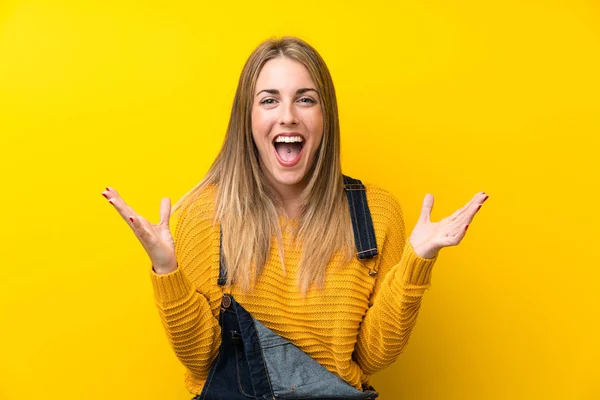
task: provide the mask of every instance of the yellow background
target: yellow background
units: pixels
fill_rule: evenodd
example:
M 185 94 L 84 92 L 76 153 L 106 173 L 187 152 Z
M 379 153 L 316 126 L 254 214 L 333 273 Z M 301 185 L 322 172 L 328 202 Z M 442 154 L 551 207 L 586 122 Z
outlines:
M 598 197 L 598 157 L 600 126 L 600 6 L 597 1 L 366 1 L 273 2 L 121 1 L 1 1 L 0 6 L 0 168 L 1 172 L 0 399 L 189 399 L 183 380 L 183 369 L 169 346 L 154 306 L 146 255 L 124 222 L 100 194 L 106 185 L 114 186 L 139 213 L 157 223 L 161 196 L 177 200 L 201 179 L 221 146 L 237 81 L 244 61 L 257 44 L 272 35 L 297 35 L 317 47 L 331 69 L 339 98 L 345 173 L 391 189 L 404 207 L 408 232 L 415 224 L 425 192 L 434 193 L 433 221 L 447 216 L 481 190 L 491 194 L 460 246 L 442 250 L 410 344 L 396 363 L 372 379 L 384 399 L 599 399 L 600 283 L 596 250 L 599 236 Z

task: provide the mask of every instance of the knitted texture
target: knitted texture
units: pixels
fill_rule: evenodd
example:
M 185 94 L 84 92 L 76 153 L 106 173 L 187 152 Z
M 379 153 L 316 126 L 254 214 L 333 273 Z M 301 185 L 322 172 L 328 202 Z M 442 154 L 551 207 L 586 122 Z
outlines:
M 368 203 L 371 213 L 380 255 L 370 260 L 355 259 L 342 268 L 331 266 L 327 269 L 324 290 L 311 288 L 304 300 L 296 285 L 300 253 L 295 247 L 292 237 L 296 222 L 282 220 L 286 274 L 282 269 L 279 253 L 273 237 L 270 255 L 264 269 L 251 293 L 244 295 L 239 286 L 221 287 L 216 283 L 219 273 L 219 226 L 211 224 L 215 208 L 215 189 L 210 187 L 185 208 L 177 220 L 174 239 L 178 268 L 169 274 L 159 275 L 150 270 L 157 308 L 168 338 L 177 356 L 186 368 L 186 385 L 191 394 L 199 394 L 221 343 L 218 319 L 222 294 L 230 292 L 242 306 L 267 327 L 296 345 L 326 368 L 359 390 L 370 382 L 370 375 L 393 363 L 406 345 L 416 320 L 424 291 L 430 286 L 432 268 L 437 258 L 426 259 L 417 255 L 407 239 L 401 206 L 390 193 L 373 185 L 365 184 Z M 371 277 L 369 271 L 378 271 Z

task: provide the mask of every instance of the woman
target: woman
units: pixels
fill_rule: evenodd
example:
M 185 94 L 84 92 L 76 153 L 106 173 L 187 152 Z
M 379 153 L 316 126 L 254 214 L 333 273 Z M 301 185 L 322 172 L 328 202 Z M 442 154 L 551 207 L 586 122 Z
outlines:
M 470 222 L 488 196 L 480 192 L 454 214 L 435 223 L 429 220 L 434 196 L 425 195 L 421 216 L 407 241 L 401 207 L 389 192 L 342 175 L 340 160 L 340 136 L 336 98 L 331 76 L 322 58 L 310 45 L 294 37 L 263 42 L 248 58 L 240 78 L 223 147 L 203 181 L 183 197 L 173 208 L 179 212 L 174 240 L 169 231 L 170 199 L 162 199 L 160 222 L 155 226 L 134 212 L 112 187 L 102 193 L 131 227 L 152 261 L 151 273 L 157 307 L 173 349 L 186 368 L 186 386 L 198 399 L 239 398 L 377 398 L 369 376 L 394 362 L 406 344 L 416 320 L 423 293 L 430 285 L 431 271 L 441 248 L 459 244 Z

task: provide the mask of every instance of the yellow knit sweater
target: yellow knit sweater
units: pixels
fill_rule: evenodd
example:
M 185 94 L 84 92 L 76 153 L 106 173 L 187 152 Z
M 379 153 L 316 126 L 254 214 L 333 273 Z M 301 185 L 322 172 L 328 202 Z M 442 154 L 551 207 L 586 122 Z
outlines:
M 186 385 L 191 394 L 200 394 L 212 362 L 216 357 L 221 341 L 218 319 L 222 294 L 230 291 L 237 301 L 256 318 L 276 333 L 292 342 L 330 371 L 358 389 L 369 384 L 370 376 L 394 362 L 406 344 L 416 320 L 424 291 L 430 286 L 431 270 L 437 258 L 425 259 L 418 256 L 407 239 L 401 207 L 389 192 L 369 184 L 365 184 L 368 203 L 372 216 L 380 256 L 370 260 L 361 261 L 356 258 L 344 269 L 329 268 L 326 273 L 325 290 L 311 289 L 304 301 L 295 285 L 300 255 L 290 239 L 290 229 L 284 229 L 295 221 L 282 222 L 285 247 L 285 263 L 287 274 L 283 274 L 279 254 L 275 245 L 271 246 L 271 254 L 253 292 L 245 297 L 239 287 L 223 288 L 217 285 L 219 270 L 219 225 L 213 226 L 215 190 L 207 190 L 182 212 L 176 224 L 174 240 L 179 268 L 170 274 L 158 275 L 151 269 L 156 304 L 169 340 L 177 356 L 186 368 Z M 372 269 L 379 271 L 375 276 L 368 275 Z

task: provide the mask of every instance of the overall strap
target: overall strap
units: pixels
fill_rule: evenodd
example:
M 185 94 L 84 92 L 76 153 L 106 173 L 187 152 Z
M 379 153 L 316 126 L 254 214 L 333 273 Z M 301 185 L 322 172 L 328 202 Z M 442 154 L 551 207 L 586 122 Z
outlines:
M 358 258 L 362 260 L 372 258 L 378 255 L 376 239 L 370 211 L 367 202 L 366 193 L 366 189 L 361 181 L 344 175 L 343 178 L 345 191 L 347 196 Z M 225 285 L 227 278 L 227 273 L 222 250 L 222 230 L 220 230 L 220 248 L 218 285 Z
M 366 188 L 361 181 L 344 175 L 343 177 L 345 190 L 349 204 L 350 213 L 353 229 L 358 258 L 362 260 L 368 258 L 372 258 L 378 255 L 378 251 L 374 229 L 370 211 L 367 203 Z

